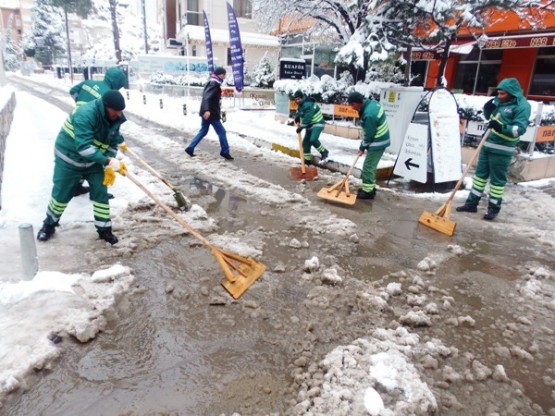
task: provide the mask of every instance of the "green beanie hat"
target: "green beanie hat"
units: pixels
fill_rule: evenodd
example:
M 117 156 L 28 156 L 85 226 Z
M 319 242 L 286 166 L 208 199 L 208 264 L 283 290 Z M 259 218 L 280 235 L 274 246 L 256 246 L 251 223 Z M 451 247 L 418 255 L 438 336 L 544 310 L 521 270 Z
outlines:
M 125 101 L 123 95 L 119 91 L 115 90 L 109 90 L 102 96 L 102 100 L 104 104 L 105 108 L 110 108 L 119 111 L 125 110 Z
M 348 97 L 348 102 L 349 104 L 354 103 L 363 103 L 365 98 L 361 93 L 354 91 L 355 92 L 351 92 Z
M 298 90 L 294 93 L 293 97 L 294 99 L 299 98 L 303 98 L 304 96 L 303 92 L 299 90 Z

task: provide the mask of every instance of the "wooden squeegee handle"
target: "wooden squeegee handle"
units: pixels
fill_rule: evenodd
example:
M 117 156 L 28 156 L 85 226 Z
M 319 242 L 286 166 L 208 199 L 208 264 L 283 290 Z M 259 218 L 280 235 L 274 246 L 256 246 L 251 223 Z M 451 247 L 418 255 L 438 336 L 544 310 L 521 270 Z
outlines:
M 194 236 L 211 249 L 216 250 L 218 249 L 214 246 L 204 237 L 194 229 L 185 221 L 179 216 L 166 204 L 157 197 L 140 182 L 134 175 L 128 172 L 124 175 L 142 190 L 158 205 L 162 208 L 170 215 L 181 225 L 185 228 Z
M 166 185 L 173 190 L 174 190 L 174 188 L 172 184 L 168 181 L 157 171 L 152 167 L 134 151 L 128 148 L 125 152 L 130 154 L 136 159 L 148 170 L 155 176 L 159 179 Z
M 448 203 L 453 200 L 456 193 L 460 187 L 464 179 L 471 167 L 474 162 L 478 156 L 481 149 L 488 137 L 492 129 L 488 128 L 481 140 L 479 144 L 467 165 L 461 177 L 457 183 L 455 187 L 451 193 L 447 202 Z M 499 118 L 499 114 L 493 119 L 496 120 Z
M 353 163 L 350 167 L 346 174 L 346 179 L 348 179 L 357 162 L 361 155 L 359 154 L 361 153 L 357 153 L 357 155 Z

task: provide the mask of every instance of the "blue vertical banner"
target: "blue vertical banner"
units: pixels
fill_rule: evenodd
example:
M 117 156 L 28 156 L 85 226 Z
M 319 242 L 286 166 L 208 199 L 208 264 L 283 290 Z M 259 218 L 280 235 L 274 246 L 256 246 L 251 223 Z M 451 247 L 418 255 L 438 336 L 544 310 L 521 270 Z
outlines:
M 240 32 L 235 13 L 232 6 L 227 2 L 228 20 L 230 42 L 231 62 L 234 80 L 235 88 L 240 93 L 243 89 L 243 83 L 244 73 L 243 66 L 244 62 L 243 55 L 243 51 L 240 36 Z
M 209 24 L 205 11 L 203 9 L 205 39 L 206 49 L 209 73 L 212 74 L 214 71 L 213 53 L 212 46 Z

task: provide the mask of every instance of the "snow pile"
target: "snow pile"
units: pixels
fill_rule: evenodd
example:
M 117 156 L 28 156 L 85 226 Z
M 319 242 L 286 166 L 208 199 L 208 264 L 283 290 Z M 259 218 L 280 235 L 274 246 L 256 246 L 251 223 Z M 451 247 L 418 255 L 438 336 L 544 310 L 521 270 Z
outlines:
M 5 394 L 20 387 L 25 387 L 25 376 L 36 370 L 50 368 L 51 362 L 63 352 L 57 345 L 66 337 L 71 336 L 82 342 L 86 342 L 94 338 L 106 325 L 105 314 L 110 311 L 122 295 L 128 291 L 135 279 L 128 268 L 117 264 L 108 269 L 97 271 L 93 275 L 79 274 L 68 275 L 57 272 L 39 272 L 32 281 L 23 281 L 16 283 L 0 282 L 0 333 L 4 334 L 0 342 L 0 401 Z
M 331 351 L 320 363 L 320 368 L 314 370 L 308 383 L 321 379 L 321 385 L 299 392 L 300 402 L 294 407 L 295 414 L 326 414 L 341 415 L 368 414 L 377 416 L 428 415 L 438 414 L 438 407 L 435 397 L 426 383 L 422 381 L 420 375 L 413 362 L 420 356 L 433 356 L 439 354 L 443 347 L 440 342 L 435 340 L 424 344 L 420 343 L 418 335 L 410 333 L 407 329 L 400 327 L 394 330 L 388 329 L 376 329 L 368 340 L 361 338 L 346 346 L 340 346 Z

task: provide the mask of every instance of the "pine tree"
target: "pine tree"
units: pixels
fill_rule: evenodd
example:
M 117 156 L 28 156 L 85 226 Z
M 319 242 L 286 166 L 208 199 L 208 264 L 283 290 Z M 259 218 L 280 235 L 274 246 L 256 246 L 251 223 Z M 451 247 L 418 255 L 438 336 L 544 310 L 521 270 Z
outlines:
M 8 19 L 7 26 L 7 30 L 5 30 L 5 45 L 3 57 L 4 57 L 4 66 L 6 70 L 11 71 L 17 71 L 20 67 L 23 53 L 20 46 L 15 42 L 12 36 L 13 18 L 12 14 Z
M 252 81 L 251 86 L 267 88 L 272 88 L 276 78 L 275 70 L 272 66 L 269 58 L 268 57 L 268 52 L 266 52 L 260 61 L 258 65 L 254 69 L 250 75 Z
M 26 52 L 28 56 L 34 56 L 37 61 L 48 66 L 53 64 L 57 58 L 64 55 L 66 51 L 63 20 L 60 12 L 51 5 L 49 0 L 36 0 L 32 15 L 33 22 L 32 27 L 32 36 L 26 38 L 24 43 Z

